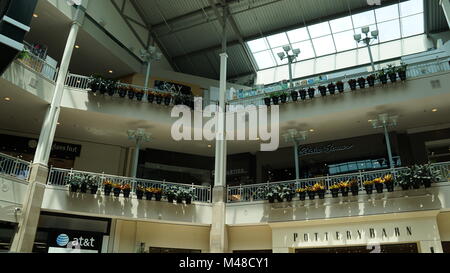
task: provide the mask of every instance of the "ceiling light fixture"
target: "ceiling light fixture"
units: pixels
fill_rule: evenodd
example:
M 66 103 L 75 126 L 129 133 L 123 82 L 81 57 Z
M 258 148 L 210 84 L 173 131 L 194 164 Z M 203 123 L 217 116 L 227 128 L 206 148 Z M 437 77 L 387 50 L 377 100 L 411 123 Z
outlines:
M 113 74 L 115 72 L 113 70 L 109 70 L 108 72 L 109 74 Z
M 438 109 L 434 108 L 433 110 L 432 108 L 432 112 L 438 112 Z
M 309 132 L 315 132 L 315 130 L 314 129 L 310 129 Z
M 75 45 L 75 48 L 78 49 L 81 47 L 79 45 Z
M 34 13 L 33 16 L 34 18 L 38 18 L 40 16 L 38 14 Z
M 211 148 L 213 146 L 209 144 L 208 147 L 209 148 Z
M 5 97 L 4 100 L 7 101 L 11 101 L 11 98 L 9 97 Z

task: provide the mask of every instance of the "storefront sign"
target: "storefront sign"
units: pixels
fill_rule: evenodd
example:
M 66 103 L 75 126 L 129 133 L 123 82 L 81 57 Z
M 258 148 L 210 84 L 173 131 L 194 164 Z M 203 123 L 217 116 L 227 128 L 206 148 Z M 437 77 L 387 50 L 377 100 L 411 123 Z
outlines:
M 85 252 L 94 253 L 99 253 L 101 250 L 103 238 L 103 235 L 99 233 L 76 231 L 60 230 L 51 232 L 49 235 L 48 244 L 49 248 L 49 252 L 58 253 L 71 253 L 75 250 L 77 250 L 81 253 Z
M 339 231 L 334 231 L 319 233 L 320 232 L 308 233 L 293 233 L 292 237 L 294 242 L 324 242 L 336 240 L 338 241 L 343 240 L 365 240 L 370 239 L 385 238 L 389 238 L 405 236 L 413 236 L 412 227 L 408 226 L 402 228 L 398 227 L 390 228 L 374 228 L 362 229 Z
M 345 151 L 353 149 L 355 147 L 352 145 L 348 145 L 336 146 L 332 144 L 330 144 L 325 146 L 319 147 L 300 147 L 299 152 L 299 156 L 312 155 L 322 154 L 327 153 L 332 153 L 341 151 Z
M 166 91 L 173 93 L 179 93 L 183 94 L 188 95 L 192 94 L 192 88 L 188 86 L 165 81 L 155 80 L 155 88 L 159 90 Z

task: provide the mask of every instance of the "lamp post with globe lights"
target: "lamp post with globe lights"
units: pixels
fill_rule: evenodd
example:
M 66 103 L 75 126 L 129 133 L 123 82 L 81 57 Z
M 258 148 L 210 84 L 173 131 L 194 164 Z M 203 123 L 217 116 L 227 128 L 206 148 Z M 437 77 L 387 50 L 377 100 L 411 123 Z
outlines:
M 378 119 L 374 120 L 369 120 L 369 121 L 374 129 L 376 129 L 383 128 L 385 137 L 388 154 L 390 167 L 392 169 L 396 168 L 393 160 L 391 145 L 389 136 L 388 127 L 393 127 L 397 126 L 398 122 L 397 123 L 398 117 L 399 116 L 389 116 L 389 114 L 380 114 Z
M 295 129 L 289 129 L 286 133 L 282 135 L 284 138 L 286 142 L 295 144 L 294 145 L 295 165 L 296 181 L 300 179 L 300 174 L 299 157 L 298 148 L 300 141 L 306 141 L 308 132 L 306 131 L 299 131 Z
M 145 129 L 139 128 L 136 130 L 128 130 L 128 138 L 131 140 L 135 140 L 136 145 L 135 148 L 132 165 L 131 176 L 136 179 L 137 173 L 138 162 L 139 156 L 139 151 L 142 144 L 150 141 L 150 136 L 152 135 L 147 133 L 146 134 Z
M 289 69 L 290 88 L 293 88 L 293 77 L 292 66 L 293 62 L 297 59 L 301 52 L 300 49 L 292 49 L 291 46 L 287 45 L 283 47 L 284 52 L 280 52 L 279 51 L 278 56 L 281 60 L 288 59 Z M 293 51 L 292 52 L 292 53 L 289 52 Z
M 373 72 L 375 71 L 375 67 L 374 63 L 373 56 L 371 49 L 371 42 L 377 40 L 379 36 L 379 32 L 380 31 L 376 30 L 370 32 L 370 28 L 368 27 L 363 27 L 361 30 L 364 35 L 365 35 L 365 38 L 362 37 L 362 34 L 356 34 L 355 33 L 354 38 L 357 43 L 363 43 L 367 46 L 369 53 L 371 63 Z M 369 31 L 370 33 L 371 36 L 369 36 Z
M 147 68 L 145 82 L 144 87 L 146 94 L 148 90 L 148 85 L 151 69 L 151 62 L 153 61 L 157 61 L 161 60 L 162 56 L 162 53 L 157 51 L 157 49 L 155 46 L 151 46 L 147 49 L 149 50 L 141 49 L 141 56 L 143 60 L 147 63 Z

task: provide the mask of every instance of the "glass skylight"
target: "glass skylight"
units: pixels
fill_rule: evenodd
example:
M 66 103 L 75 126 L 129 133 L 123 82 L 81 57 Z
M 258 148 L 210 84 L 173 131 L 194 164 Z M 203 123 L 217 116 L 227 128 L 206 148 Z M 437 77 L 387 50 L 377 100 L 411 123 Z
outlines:
M 354 41 L 353 35 L 361 33 L 361 27 L 370 26 L 370 31 L 379 29 L 379 39 L 373 42 L 373 44 L 383 43 L 422 34 L 424 33 L 424 0 L 410 0 L 397 4 L 390 5 L 328 21 L 304 27 L 246 42 L 260 70 L 287 64 L 287 59 L 281 60 L 276 53 L 283 52 L 283 46 L 289 45 L 294 49 L 299 49 L 302 51 L 296 61 L 307 60 L 323 56 L 356 49 L 366 46 L 361 43 L 359 44 Z

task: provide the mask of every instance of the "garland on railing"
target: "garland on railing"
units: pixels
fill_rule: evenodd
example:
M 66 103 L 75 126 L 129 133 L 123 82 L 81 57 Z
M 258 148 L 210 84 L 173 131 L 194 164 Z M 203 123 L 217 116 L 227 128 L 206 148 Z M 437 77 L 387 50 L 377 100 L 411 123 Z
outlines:
M 132 86 L 127 84 L 119 83 L 117 81 L 109 79 L 105 79 L 99 76 L 92 76 L 89 80 L 89 87 L 94 94 L 98 92 L 103 95 L 108 94 L 109 96 L 113 96 L 117 93 L 119 97 L 123 98 L 127 97 L 132 101 L 135 97 L 137 101 L 142 101 L 145 94 L 149 103 L 164 104 L 165 106 L 174 105 L 185 105 L 193 109 L 194 107 L 194 100 L 193 96 L 189 95 L 179 94 L 173 94 L 165 92 L 153 91 L 147 91 L 147 95 L 144 89 L 140 88 L 136 88 Z
M 366 77 L 361 77 L 357 79 L 350 79 L 347 83 L 351 90 L 354 91 L 358 88 L 362 89 L 366 89 L 366 83 L 370 87 L 375 87 L 377 78 L 382 85 L 388 84 L 388 77 L 392 84 L 396 82 L 399 77 L 401 81 L 406 81 L 407 77 L 406 73 L 407 69 L 407 65 L 401 62 L 401 65 L 397 67 L 390 65 L 385 69 L 379 70 L 377 74 L 372 74 Z M 283 104 L 289 102 L 288 97 L 289 95 L 292 102 L 298 101 L 299 96 L 302 101 L 307 100 L 307 95 L 310 99 L 314 99 L 316 94 L 316 89 L 312 86 L 307 89 L 293 90 L 289 93 L 285 91 L 273 92 L 263 99 L 266 106 Z M 335 95 L 337 90 L 339 93 L 343 93 L 345 88 L 345 84 L 342 80 L 335 83 L 332 82 L 327 85 L 320 85 L 316 87 L 322 97 L 327 96 L 327 92 L 331 95 Z

